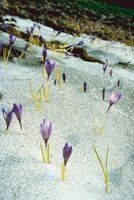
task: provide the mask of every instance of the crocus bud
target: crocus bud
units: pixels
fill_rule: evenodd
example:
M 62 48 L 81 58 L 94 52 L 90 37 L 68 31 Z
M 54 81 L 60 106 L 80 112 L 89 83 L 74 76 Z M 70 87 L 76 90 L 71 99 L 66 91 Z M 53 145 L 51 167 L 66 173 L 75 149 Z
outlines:
M 39 31 L 41 29 L 41 25 L 37 24 L 36 26 L 38 29 Z
M 44 47 L 42 52 L 43 60 L 44 64 L 45 63 L 47 55 L 47 51 Z
M 52 126 L 51 122 L 48 121 L 44 119 L 42 123 L 40 125 L 40 131 L 43 139 L 44 139 L 46 147 L 47 147 L 47 144 L 51 134 L 52 134 Z
M 64 163 L 65 167 L 72 153 L 72 146 L 67 143 L 66 143 L 63 149 L 63 153 Z
M 108 65 L 105 63 L 104 65 L 103 63 L 103 69 L 105 75 L 106 70 Z
M 113 104 L 117 103 L 120 99 L 121 98 L 121 94 L 118 92 L 112 92 L 110 95 L 109 99 L 110 101 L 109 107 L 107 111 L 108 112 Z
M 56 33 L 55 37 L 56 37 L 64 31 L 63 29 L 61 30 L 60 30 Z
M 61 74 L 63 75 L 63 81 L 65 84 L 66 78 L 66 74 L 65 73 Z
M 105 87 L 103 87 L 102 94 L 102 98 L 104 102 L 105 99 Z
M 0 42 L 0 53 L 2 51 L 2 47 L 3 47 L 1 40 Z
M 13 117 L 13 112 L 12 111 L 8 112 L 4 111 L 6 110 L 2 108 L 2 113 L 5 121 L 7 125 L 6 131 L 7 129 L 8 131 L 8 129 Z
M 113 72 L 111 68 L 109 71 L 110 78 L 111 77 L 112 77 Z
M 28 42 L 27 44 L 26 42 L 24 49 L 24 51 L 28 51 L 27 50 L 29 46 Z
M 84 92 L 88 91 L 87 90 L 87 84 L 88 83 L 84 82 Z
M 96 37 L 96 36 L 92 34 L 91 33 L 89 38 L 91 42 L 91 43 L 95 41 Z
M 120 84 L 120 80 L 117 81 L 117 85 L 119 88 Z
M 84 45 L 84 41 L 82 40 L 75 45 L 77 46 L 83 46 Z
M 50 76 L 55 67 L 56 63 L 55 65 L 55 61 L 51 60 L 46 60 L 45 65 L 46 73 L 47 71 L 48 78 L 48 80 Z
M 40 34 L 39 39 L 39 41 L 42 46 L 42 43 L 44 43 L 44 40 L 42 36 Z
M 13 105 L 13 109 L 12 110 L 15 114 L 19 122 L 20 126 L 21 130 L 22 128 L 21 120 L 22 114 L 22 105 L 20 104 L 18 105 L 14 103 Z
M 9 37 L 9 44 L 10 46 L 14 44 L 16 40 L 16 37 L 14 35 L 10 34 Z
M 54 85 L 56 85 L 56 78 L 54 81 Z

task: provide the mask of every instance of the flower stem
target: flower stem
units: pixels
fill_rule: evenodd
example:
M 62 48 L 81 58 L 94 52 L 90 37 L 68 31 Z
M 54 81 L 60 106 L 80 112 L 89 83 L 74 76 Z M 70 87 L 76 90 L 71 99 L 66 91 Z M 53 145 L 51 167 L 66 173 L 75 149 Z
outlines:
M 106 188 L 106 192 L 108 192 L 108 160 L 109 150 L 109 146 L 107 150 L 106 160 L 106 164 L 105 169 L 106 167 L 105 174 L 105 178 Z
M 5 67 L 7 63 L 10 55 L 11 53 L 12 45 L 11 45 L 8 52 L 7 57 L 5 61 Z
M 65 166 L 63 162 L 61 165 L 61 180 L 64 181 L 65 179 Z
M 60 70 L 57 66 L 56 71 L 56 81 L 58 82 L 59 86 L 59 91 L 60 89 Z
M 18 60 L 19 62 L 20 60 L 25 54 L 25 52 L 22 52 L 19 57 Z
M 3 51 L 3 57 L 4 67 L 6 63 L 6 58 L 7 50 L 4 46 Z
M 42 156 L 43 163 L 44 161 L 45 163 L 45 158 L 42 146 L 41 142 L 40 144 L 40 148 Z
M 48 143 L 47 148 L 47 163 L 50 163 L 50 145 Z
M 98 160 L 102 170 L 105 182 L 105 191 L 108 192 L 108 168 L 107 163 L 108 165 L 108 161 L 109 147 L 107 150 L 106 160 L 105 169 L 103 164 L 96 149 L 94 145 L 93 147 L 94 151 Z

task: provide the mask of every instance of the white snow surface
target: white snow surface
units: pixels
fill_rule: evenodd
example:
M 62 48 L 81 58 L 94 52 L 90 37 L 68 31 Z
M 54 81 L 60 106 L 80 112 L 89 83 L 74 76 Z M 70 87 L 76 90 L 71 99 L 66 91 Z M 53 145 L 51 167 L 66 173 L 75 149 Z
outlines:
M 62 33 L 55 39 L 69 44 L 76 43 L 83 39 L 88 52 L 104 61 L 108 58 L 109 66 L 105 76 L 103 75 L 102 64 L 86 62 L 79 58 L 71 57 L 66 57 L 62 54 L 48 51 L 48 59 L 53 59 L 60 68 L 61 73 L 66 73 L 67 79 L 66 83 L 61 85 L 61 91 L 53 84 L 55 77 L 55 70 L 52 74 L 50 86 L 50 103 L 43 103 L 42 107 L 39 112 L 35 108 L 29 90 L 28 84 L 32 79 L 34 91 L 37 91 L 43 81 L 42 76 L 42 66 L 37 60 L 41 56 L 42 48 L 33 46 L 33 53 L 28 51 L 25 59 L 19 61 L 15 58 L 13 62 L 9 61 L 6 67 L 3 66 L 3 60 L 0 56 L 0 92 L 4 95 L 0 102 L 0 108 L 11 109 L 13 103 L 21 103 L 23 107 L 22 124 L 23 128 L 21 132 L 17 119 L 14 117 L 8 133 L 5 132 L 6 125 L 1 112 L 0 120 L 0 200 L 98 200 L 130 200 L 134 199 L 134 192 L 133 188 L 134 180 L 134 173 L 133 169 L 134 163 L 134 138 L 133 134 L 134 130 L 134 74 L 133 67 L 134 65 L 133 48 L 119 43 L 112 44 L 107 41 L 97 40 L 94 44 L 90 44 L 89 37 L 75 38 L 70 35 Z M 51 156 L 51 164 L 46 164 L 42 162 L 41 153 L 39 147 L 40 141 L 43 145 L 43 140 L 40 134 L 40 124 L 44 118 L 52 122 L 53 126 L 53 133 L 49 140 Z M 105 162 L 106 150 L 109 146 L 108 170 L 109 176 L 109 192 L 105 193 L 105 187 L 103 175 L 97 159 L 92 147 L 95 145 L 101 158 Z M 61 163 L 63 162 L 62 151 L 63 147 L 66 142 L 72 144 L 73 150 L 72 154 L 67 164 L 65 182 L 61 181 L 60 177 L 61 171 Z M 107 92 L 107 97 L 110 90 L 119 91 L 122 93 L 122 98 L 118 103 L 112 106 L 110 111 L 106 114 L 109 104 L 108 97 L 102 102 L 102 89 L 105 85 Z M 23 31 L 28 27 L 32 26 L 34 22 L 16 17 L 13 17 L 17 20 L 17 24 Z M 41 33 L 47 40 L 51 39 L 54 32 L 51 28 L 41 25 Z M 21 48 L 25 46 L 25 41 L 17 38 L 15 45 Z M 9 36 L 5 33 L 0 33 L 0 40 L 6 42 Z M 81 89 L 85 80 L 88 86 L 88 93 L 83 93 Z M 117 62 L 129 62 L 130 67 L 122 68 Z M 110 79 L 108 71 L 111 67 L 113 70 L 113 75 Z M 116 86 L 119 79 L 121 83 L 120 87 Z M 102 127 L 104 131 L 101 134 L 99 131 Z

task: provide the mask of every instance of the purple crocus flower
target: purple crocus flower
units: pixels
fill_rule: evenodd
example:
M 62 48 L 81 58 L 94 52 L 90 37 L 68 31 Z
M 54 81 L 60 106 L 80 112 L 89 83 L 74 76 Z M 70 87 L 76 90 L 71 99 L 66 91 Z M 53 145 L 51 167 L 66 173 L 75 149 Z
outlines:
M 113 72 L 111 68 L 109 71 L 110 78 L 111 77 L 112 77 Z
M 48 75 L 48 80 L 52 72 L 55 67 L 56 64 L 55 61 L 51 60 L 46 60 L 45 64 L 45 68 Z
M 4 23 L 0 25 L 1 30 L 5 32 L 7 32 L 8 28 L 8 25 L 5 23 Z
M 110 104 L 108 109 L 107 112 L 110 110 L 111 106 L 119 101 L 121 97 L 121 93 L 117 92 L 114 92 L 110 93 L 110 98 L 109 96 L 110 102 Z
M 72 153 L 72 146 L 67 143 L 66 143 L 63 149 L 63 153 L 64 163 L 65 167 Z
M 104 65 L 103 63 L 103 67 L 104 75 L 108 66 L 106 62 Z
M 76 44 L 76 46 L 80 46 L 84 45 L 84 41 L 82 40 Z
M 0 53 L 2 51 L 2 47 L 3 45 L 1 41 L 0 42 Z
M 42 53 L 44 63 L 45 63 L 47 55 L 47 51 L 44 47 Z
M 52 132 L 52 126 L 51 122 L 47 121 L 48 120 L 43 119 L 43 121 L 40 125 L 40 131 L 43 138 L 45 142 L 46 148 L 47 146 L 47 144 L 50 136 Z
M 9 37 L 9 42 L 10 46 L 14 44 L 16 40 L 16 37 L 14 35 L 10 34 Z
M 20 126 L 21 130 L 22 128 L 21 120 L 22 112 L 22 105 L 20 104 L 18 105 L 14 103 L 13 105 L 13 109 L 12 110 L 15 114 L 19 122 Z
M 4 111 L 6 110 L 2 108 L 2 113 L 5 121 L 7 125 L 6 131 L 7 129 L 8 131 L 8 129 L 13 117 L 13 112 L 12 111 L 8 112 Z

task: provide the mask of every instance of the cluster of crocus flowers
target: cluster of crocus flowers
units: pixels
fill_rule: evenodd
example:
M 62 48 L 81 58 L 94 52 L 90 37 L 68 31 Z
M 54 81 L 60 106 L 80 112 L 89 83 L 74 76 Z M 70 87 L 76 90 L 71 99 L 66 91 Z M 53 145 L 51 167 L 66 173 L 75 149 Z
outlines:
M 7 131 L 13 118 L 13 114 L 15 114 L 19 122 L 21 130 L 22 128 L 21 120 L 22 114 L 22 106 L 23 105 L 19 104 L 18 105 L 14 103 L 13 106 L 14 107 L 10 110 L 12 111 L 6 112 L 4 108 L 2 108 L 2 112 L 4 120 L 5 120 L 7 126 L 6 129 Z
M 29 41 L 31 49 L 32 51 L 32 44 L 35 45 L 40 46 L 40 42 L 41 36 L 40 35 L 41 33 L 40 32 L 41 26 L 37 24 L 33 24 L 33 26 L 29 27 L 27 27 L 26 32 L 29 37 Z M 37 27 L 37 31 L 36 29 Z M 35 37 L 34 35 L 35 33 Z
M 49 139 L 52 133 L 52 123 L 48 121 L 45 119 L 43 119 L 43 121 L 40 125 L 40 132 L 45 143 L 45 147 L 44 149 L 41 143 L 40 146 L 42 156 L 43 162 L 48 163 L 50 163 L 50 146 L 48 142 Z
M 111 92 L 109 96 L 109 102 L 110 100 L 109 106 L 107 112 L 110 110 L 111 106 L 118 102 L 121 98 L 121 93 L 119 92 Z
M 34 93 L 34 91 L 33 91 L 31 82 L 29 82 L 29 85 L 30 93 L 34 101 L 35 106 L 38 111 L 41 107 L 43 100 L 46 102 L 49 102 L 49 88 L 50 78 L 51 74 L 54 69 L 56 65 L 55 61 L 51 60 L 49 60 L 47 59 L 45 63 L 45 66 L 43 66 L 43 70 L 42 71 L 44 83 L 41 85 L 37 92 L 38 93 Z M 48 55 L 45 53 L 44 53 L 44 54 Z
M 9 46 L 8 55 L 6 51 L 7 51 L 6 48 L 3 48 L 3 55 L 4 65 L 6 66 L 7 63 L 10 55 L 11 54 L 11 50 L 16 40 L 16 36 L 15 36 L 11 34 L 9 36 Z M 6 57 L 6 55 L 7 55 L 7 56 Z
M 42 123 L 40 125 L 40 133 L 44 141 L 45 145 L 42 145 L 40 142 L 40 148 L 43 162 L 47 163 L 48 165 L 50 162 L 50 147 L 49 142 L 48 142 L 53 130 L 52 123 L 45 119 L 43 119 Z M 63 162 L 61 166 L 61 180 L 65 180 L 65 169 L 68 161 L 72 153 L 72 146 L 67 143 L 66 143 L 64 147 L 63 148 Z
M 65 178 L 65 169 L 68 161 L 72 153 L 72 146 L 67 143 L 66 143 L 64 147 L 63 148 L 63 159 L 64 161 L 61 166 L 61 180 L 63 180 L 64 182 Z
M 27 27 L 26 32 L 29 37 L 29 42 L 31 51 L 33 51 L 32 46 L 32 44 L 34 44 L 33 34 L 34 30 L 34 26 L 32 27 Z

